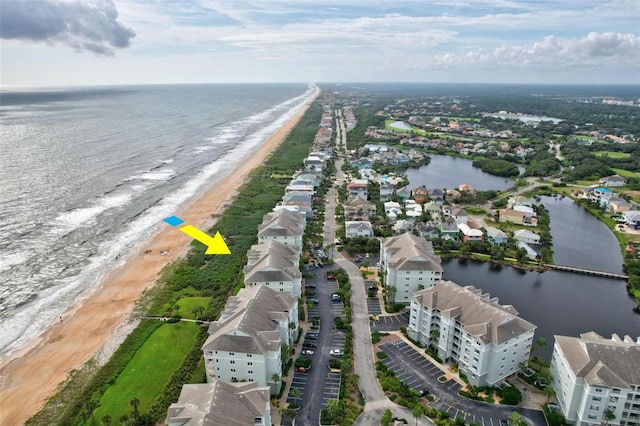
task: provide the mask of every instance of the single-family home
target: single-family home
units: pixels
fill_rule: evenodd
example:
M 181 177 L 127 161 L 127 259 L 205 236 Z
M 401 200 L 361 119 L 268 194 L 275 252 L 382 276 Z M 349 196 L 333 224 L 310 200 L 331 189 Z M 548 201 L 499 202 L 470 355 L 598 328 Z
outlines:
M 367 221 L 345 221 L 345 232 L 347 238 L 351 238 L 360 236 L 365 237 L 372 238 L 374 235 L 373 229 L 371 223 Z
M 296 247 L 292 245 L 285 245 L 275 240 L 269 240 L 262 244 L 253 245 L 249 250 L 247 256 L 247 264 L 243 267 L 245 287 L 249 287 L 265 285 L 277 291 L 283 291 L 301 297 L 302 275 L 299 268 L 299 260 L 300 256 Z
M 411 194 L 411 191 L 406 187 L 401 188 L 396 190 L 396 195 L 400 197 L 402 199 L 406 199 L 410 198 Z
M 534 203 L 531 199 L 520 195 L 515 195 L 517 196 L 512 196 L 508 198 L 507 207 L 508 209 L 512 209 L 514 205 L 518 205 L 532 207 Z
M 394 189 L 393 185 L 389 184 L 384 184 L 380 185 L 380 201 L 385 202 L 385 201 L 389 201 L 393 198 Z
M 366 200 L 368 197 L 368 180 L 364 179 L 352 179 L 347 185 L 347 196 L 350 197 L 358 196 Z
M 437 238 L 439 235 L 438 229 L 435 224 L 431 220 L 426 222 L 421 222 L 416 224 L 415 228 L 417 231 L 419 236 L 430 239 Z
M 428 193 L 427 188 L 423 185 L 421 185 L 414 189 L 413 190 L 411 195 L 415 202 L 421 204 L 425 202 L 425 201 L 428 197 Z
M 622 218 L 625 224 L 626 224 L 636 230 L 640 228 L 640 211 L 636 210 L 630 210 L 622 212 Z
M 620 187 L 624 186 L 626 182 L 624 178 L 616 174 L 611 176 L 600 178 L 599 183 L 599 185 L 607 187 Z
M 356 218 L 368 218 L 376 214 L 377 208 L 375 204 L 367 201 L 366 199 L 359 195 L 355 195 L 350 197 L 344 205 L 344 211 L 346 220 L 352 220 Z
M 521 248 L 525 250 L 526 251 L 526 255 L 530 260 L 534 260 L 538 258 L 538 253 L 527 243 L 522 241 L 518 241 L 516 242 L 516 246 L 519 250 Z
M 395 223 L 393 223 L 392 229 L 395 235 L 400 234 L 407 232 L 413 232 L 413 230 L 415 226 L 415 220 L 413 219 L 397 219 Z
M 442 212 L 441 211 L 440 205 L 432 201 L 426 203 L 425 204 L 422 211 L 427 212 L 433 217 L 434 214 L 438 215 Z
M 519 370 L 521 363 L 528 361 L 536 326 L 518 316 L 518 312 L 510 305 L 500 305 L 496 299 L 472 286 L 462 287 L 450 281 L 442 280 L 432 286 L 415 292 L 411 299 L 409 323 L 407 328 L 408 336 L 426 346 L 433 346 L 444 363 L 452 361 L 458 364 L 459 370 L 467 376 L 469 383 L 478 386 L 491 386 L 496 385 Z
M 381 239 L 380 264 L 386 278 L 387 294 L 389 303 L 403 303 L 408 304 L 413 293 L 420 288 L 426 288 L 432 286 L 441 279 L 443 270 L 440 257 L 435 255 L 431 242 L 410 233 L 404 233 L 399 236 Z
M 270 389 L 266 386 L 261 386 L 256 382 L 245 382 L 227 383 L 216 380 L 209 383 L 199 384 L 187 384 L 183 385 L 178 401 L 169 406 L 165 423 L 169 426 L 190 426 L 213 425 L 238 426 L 271 426 L 270 395 Z
M 497 245 L 502 245 L 507 244 L 508 240 L 508 235 L 499 229 L 494 227 L 489 226 L 485 228 L 486 230 L 488 240 L 492 242 Z
M 325 162 L 322 158 L 315 156 L 309 156 L 303 160 L 304 168 L 307 171 L 318 172 L 322 172 L 325 166 Z
M 594 188 L 592 192 L 590 194 L 590 199 L 595 202 L 596 202 L 601 205 L 602 205 L 602 201 L 603 199 L 607 199 L 613 196 L 614 196 L 614 192 L 611 190 L 605 187 L 597 187 L 599 188 Z
M 443 215 L 445 218 L 450 217 L 454 219 L 457 224 L 467 224 L 468 215 L 463 209 L 457 206 L 453 205 L 443 205 L 442 208 Z
M 451 217 L 447 217 L 441 222 L 437 225 L 443 237 L 448 237 L 457 240 L 458 238 L 459 230 L 458 225 L 455 220 Z
M 275 375 L 280 375 L 282 371 L 282 361 L 281 354 L 283 345 L 292 346 L 296 339 L 298 328 L 289 326 L 298 322 L 298 297 L 288 293 L 276 291 L 266 286 L 255 286 L 241 289 L 236 296 L 230 296 L 219 319 L 211 323 L 208 330 L 209 336 L 202 347 L 204 356 L 206 377 L 208 382 L 215 380 L 231 383 L 245 381 L 256 382 L 261 386 L 269 386 L 272 394 L 278 394 L 282 381 L 274 379 Z
M 621 198 L 614 196 L 607 200 L 606 205 L 607 211 L 614 213 L 620 213 L 631 209 L 631 204 L 625 200 Z
M 529 230 L 525 229 L 519 229 L 514 231 L 514 239 L 517 241 L 521 241 L 528 244 L 535 244 L 540 245 L 540 235 L 537 234 Z
M 444 200 L 444 192 L 440 189 L 435 188 L 437 189 L 429 189 L 428 194 L 430 199 L 436 203 L 438 204 L 442 204 Z
M 537 226 L 537 217 L 531 217 L 524 213 L 520 211 L 509 209 L 504 209 L 499 211 L 499 222 L 511 222 L 517 224 L 521 224 L 527 226 Z
M 552 385 L 564 417 L 572 424 L 579 426 L 587 426 L 604 424 L 617 425 L 638 425 L 640 418 L 640 356 L 640 338 L 627 336 L 621 338 L 615 334 L 609 339 L 603 337 L 594 332 L 589 332 L 576 337 L 560 336 L 556 334 L 551 364 Z
M 476 193 L 476 191 L 474 187 L 469 184 L 463 183 L 458 186 L 458 190 L 462 192 L 462 191 L 467 192 L 473 195 L 477 194 Z
M 457 225 L 459 230 L 462 235 L 462 239 L 464 242 L 469 241 L 484 241 L 484 236 L 483 232 L 479 229 L 474 229 L 470 228 L 467 224 L 462 223 Z

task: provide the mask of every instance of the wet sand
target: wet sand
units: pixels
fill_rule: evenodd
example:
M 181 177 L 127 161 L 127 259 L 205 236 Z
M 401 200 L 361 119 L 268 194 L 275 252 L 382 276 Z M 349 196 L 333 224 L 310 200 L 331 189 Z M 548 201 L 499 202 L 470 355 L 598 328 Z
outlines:
M 22 424 L 41 409 L 70 371 L 77 369 L 92 358 L 115 333 L 122 333 L 127 327 L 119 327 L 130 315 L 145 289 L 153 285 L 161 269 L 168 263 L 185 254 L 192 239 L 171 226 L 163 226 L 154 236 L 139 248 L 139 252 L 128 257 L 123 265 L 106 276 L 92 293 L 80 300 L 43 334 L 29 345 L 5 358 L 0 366 L 0 424 L 5 426 Z M 214 183 L 202 194 L 197 195 L 183 205 L 176 214 L 186 222 L 202 229 L 208 229 L 215 223 L 211 216 L 222 212 L 224 204 L 232 200 L 252 170 L 262 164 L 269 154 L 280 144 L 306 111 L 305 107 L 255 151 L 242 161 L 229 175 Z

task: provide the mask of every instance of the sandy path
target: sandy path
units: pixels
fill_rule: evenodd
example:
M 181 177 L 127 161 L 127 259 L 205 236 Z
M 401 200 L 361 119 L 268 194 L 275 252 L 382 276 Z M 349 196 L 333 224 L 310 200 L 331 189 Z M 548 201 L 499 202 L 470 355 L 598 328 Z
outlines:
M 103 279 L 97 290 L 65 313 L 62 320 L 53 326 L 30 345 L 4 360 L 0 366 L 0 426 L 20 425 L 40 410 L 71 370 L 76 369 L 92 358 L 118 326 L 127 319 L 144 290 L 154 283 L 160 270 L 169 262 L 184 254 L 191 238 L 171 227 L 165 226 L 140 248 L 140 252 L 151 250 L 147 255 L 132 254 L 123 266 L 113 271 Z M 275 133 L 258 149 L 245 158 L 230 175 L 212 185 L 204 194 L 189 201 L 183 205 L 177 215 L 186 222 L 202 229 L 207 229 L 214 224 L 211 215 L 219 213 L 223 210 L 222 206 L 233 198 L 252 170 L 261 165 L 268 155 L 277 147 L 306 111 L 306 107 Z M 160 255 L 160 250 L 169 250 L 168 255 Z

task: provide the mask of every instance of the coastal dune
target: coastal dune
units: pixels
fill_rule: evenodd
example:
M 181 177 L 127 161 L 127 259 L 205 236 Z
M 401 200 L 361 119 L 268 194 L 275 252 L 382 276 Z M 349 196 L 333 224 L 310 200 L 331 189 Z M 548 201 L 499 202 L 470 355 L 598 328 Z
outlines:
M 91 294 L 86 295 L 80 300 L 43 334 L 29 345 L 5 358 L 0 365 L 0 425 L 20 425 L 40 410 L 72 370 L 79 368 L 99 351 L 111 352 L 116 348 L 102 348 L 114 333 L 121 333 L 126 327 L 120 328 L 130 315 L 145 289 L 153 285 L 163 267 L 172 261 L 185 254 L 192 239 L 172 227 L 163 226 L 154 236 L 140 247 L 138 252 L 129 256 L 123 265 L 106 276 Z M 215 182 L 201 195 L 197 195 L 183 205 L 176 214 L 187 223 L 202 229 L 209 229 L 214 223 L 213 217 L 222 212 L 226 203 L 233 199 L 251 171 L 262 164 L 267 157 L 282 141 L 303 115 L 319 91 L 294 117 L 239 163 L 238 167 L 219 181 Z

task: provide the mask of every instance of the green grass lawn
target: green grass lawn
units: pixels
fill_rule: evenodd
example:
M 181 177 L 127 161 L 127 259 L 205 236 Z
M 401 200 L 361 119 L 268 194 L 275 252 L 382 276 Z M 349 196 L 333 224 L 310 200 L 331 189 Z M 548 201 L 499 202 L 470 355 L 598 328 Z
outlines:
M 605 151 L 596 151 L 592 153 L 597 156 L 607 156 L 614 159 L 626 158 L 630 156 L 630 154 L 626 153 L 619 152 Z
M 472 215 L 485 215 L 487 214 L 486 210 L 476 207 L 471 206 L 467 207 L 464 207 L 463 210 Z
M 177 303 L 180 307 L 179 314 L 182 318 L 195 319 L 193 309 L 200 307 L 206 311 L 206 309 L 210 299 L 209 297 L 182 297 Z
M 181 365 L 186 355 L 194 344 L 200 327 L 194 323 L 188 322 L 166 323 L 156 330 L 134 356 L 113 384 L 109 387 L 100 400 L 100 405 L 94 413 L 95 421 L 88 424 L 97 424 L 106 414 L 110 415 L 115 424 L 122 415 L 131 413 L 133 409 L 129 402 L 135 398 L 141 401 L 138 408 L 139 412 L 146 412 L 164 389 L 171 376 Z
M 617 174 L 623 177 L 625 177 L 630 178 L 628 177 L 636 178 L 640 177 L 640 173 L 633 172 L 622 169 L 613 168 L 612 170 Z

